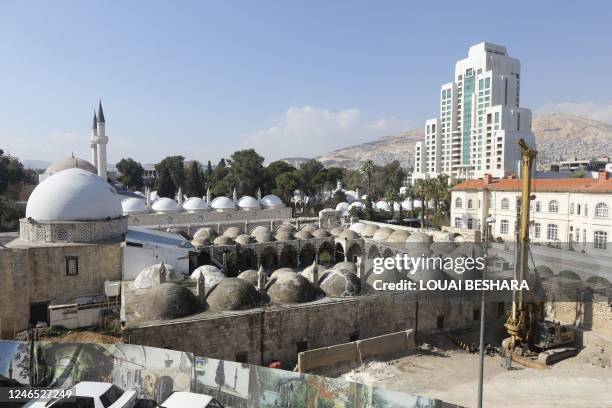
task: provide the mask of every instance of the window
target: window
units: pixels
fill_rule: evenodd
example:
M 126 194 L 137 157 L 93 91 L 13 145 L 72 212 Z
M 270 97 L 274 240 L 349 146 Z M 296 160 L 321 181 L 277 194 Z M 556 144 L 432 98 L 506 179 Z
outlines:
M 70 256 L 65 258 L 65 272 L 66 276 L 77 276 L 78 274 L 78 257 Z
M 541 212 L 541 202 L 537 201 L 535 204 L 535 211 L 537 212 Z
M 607 218 L 608 216 L 608 206 L 607 204 L 602 202 L 603 203 L 598 203 L 595 207 L 595 217 L 598 218 Z
M 472 218 L 468 218 L 467 223 L 467 228 L 469 229 L 473 229 L 473 220 Z
M 595 231 L 594 234 L 594 240 L 593 245 L 595 249 L 606 249 L 607 247 L 607 232 L 601 231 Z
M 462 208 L 462 199 L 459 197 L 457 197 L 455 201 L 455 208 Z
M 467 202 L 467 208 L 469 209 L 473 208 L 473 200 L 471 199 L 470 198 Z
M 575 241 L 578 242 L 580 241 L 580 230 L 578 227 L 576 230 L 575 237 Z
M 553 213 L 558 213 L 559 209 L 559 205 L 558 201 L 554 200 L 551 200 L 548 205 L 548 212 Z
M 536 238 L 540 238 L 541 232 L 541 227 L 540 223 L 535 223 L 534 226 L 534 237 Z
M 124 391 L 120 388 L 113 384 L 105 393 L 100 396 L 100 401 L 105 408 L 110 406 L 113 404 L 123 395 Z
M 586 233 L 586 229 L 583 229 L 583 245 L 586 245 L 586 238 L 587 234 Z
M 557 240 L 558 238 L 558 228 L 556 224 L 548 224 L 547 229 L 547 239 L 550 240 Z
M 510 209 L 509 208 L 509 202 L 508 198 L 503 198 L 501 201 L 501 209 L 506 210 Z
M 507 235 L 509 232 L 509 221 L 507 220 L 501 220 L 500 225 L 500 234 L 502 234 Z
M 455 227 L 458 228 L 463 228 L 463 223 L 461 217 L 456 217 L 455 220 Z
M 570 214 L 574 214 L 574 203 L 571 203 L 570 206 Z

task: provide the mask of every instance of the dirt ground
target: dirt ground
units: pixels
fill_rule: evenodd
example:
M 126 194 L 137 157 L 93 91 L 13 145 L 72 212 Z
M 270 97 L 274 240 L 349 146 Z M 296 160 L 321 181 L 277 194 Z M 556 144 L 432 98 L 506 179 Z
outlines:
M 546 370 L 526 368 L 514 363 L 509 370 L 502 366 L 502 358 L 498 356 L 485 356 L 484 393 L 484 407 L 612 407 L 612 348 L 607 341 L 592 341 L 576 357 L 562 361 Z M 476 405 L 479 356 L 465 351 L 443 336 L 435 336 L 420 343 L 414 354 L 385 362 L 371 362 L 342 375 L 346 379 L 385 388 L 436 398 L 446 402 L 469 407 Z

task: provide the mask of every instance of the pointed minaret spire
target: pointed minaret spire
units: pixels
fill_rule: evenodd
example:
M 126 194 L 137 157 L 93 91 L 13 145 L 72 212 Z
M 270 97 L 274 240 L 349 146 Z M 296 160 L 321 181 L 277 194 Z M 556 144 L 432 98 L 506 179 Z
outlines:
M 234 186 L 233 193 L 233 201 L 235 205 L 237 202 L 237 192 L 235 187 Z
M 95 110 L 94 108 L 93 122 L 92 127 L 92 131 L 93 129 L 94 133 L 97 133 L 97 115 Z
M 99 101 L 99 102 L 97 118 L 98 122 L 105 123 L 105 119 L 101 102 L 101 98 Z
M 265 288 L 267 279 L 267 275 L 264 270 L 262 265 L 260 265 L 260 266 L 257 273 L 258 279 L 257 289 L 264 292 Z

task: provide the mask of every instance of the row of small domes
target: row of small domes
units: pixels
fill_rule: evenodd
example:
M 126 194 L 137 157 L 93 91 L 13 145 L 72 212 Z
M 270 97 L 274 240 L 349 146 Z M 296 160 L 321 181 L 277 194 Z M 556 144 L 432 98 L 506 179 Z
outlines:
M 347 202 L 341 202 L 336 205 L 335 210 L 340 211 L 346 216 L 350 210 L 354 208 L 365 208 L 365 204 L 361 201 L 352 201 L 351 203 Z M 393 211 L 397 212 L 401 209 L 407 210 L 411 210 L 414 208 L 420 208 L 421 204 L 420 200 L 408 200 L 408 199 L 401 203 L 397 202 L 393 202 Z M 391 206 L 386 200 L 381 200 L 377 202 L 372 202 L 372 208 L 378 211 L 384 211 L 391 212 Z
M 184 211 L 191 212 L 202 212 L 211 210 L 222 212 L 226 211 L 245 210 L 271 209 L 284 207 L 282 200 L 275 195 L 271 194 L 266 196 L 261 199 L 261 203 L 253 197 L 249 196 L 244 196 L 235 202 L 231 199 L 223 196 L 217 197 L 210 202 L 210 206 L 203 198 L 197 197 L 191 197 L 187 199 L 181 204 L 170 198 L 164 197 L 154 200 L 150 208 L 148 208 L 145 199 L 133 197 L 125 199 L 121 203 L 124 214 L 130 214 L 145 213 L 151 211 L 159 213 L 168 213 Z

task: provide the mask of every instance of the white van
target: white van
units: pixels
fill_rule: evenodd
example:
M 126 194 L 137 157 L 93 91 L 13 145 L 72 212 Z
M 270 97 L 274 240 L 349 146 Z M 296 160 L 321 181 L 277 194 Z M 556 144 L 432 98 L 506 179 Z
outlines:
M 159 407 L 163 408 L 224 408 L 225 406 L 209 395 L 187 392 L 174 392 L 171 396 L 164 401 Z

